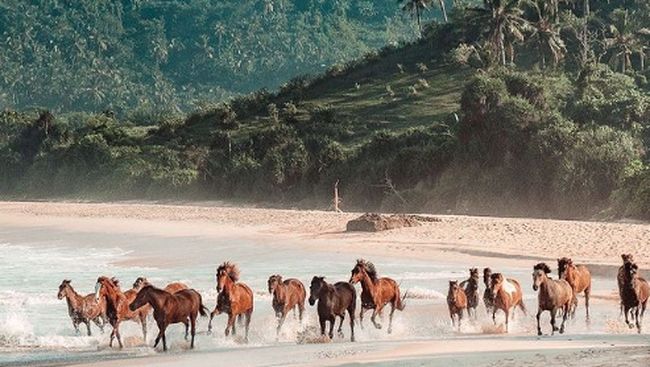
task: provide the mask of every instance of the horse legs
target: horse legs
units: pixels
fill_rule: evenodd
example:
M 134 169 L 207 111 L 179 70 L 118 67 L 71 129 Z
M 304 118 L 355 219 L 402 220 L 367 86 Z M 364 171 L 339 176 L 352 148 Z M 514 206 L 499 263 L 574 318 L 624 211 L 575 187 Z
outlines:
M 298 309 L 299 321 L 302 325 L 303 318 L 303 314 L 305 310 L 304 303 L 305 302 L 298 304 Z
M 460 333 L 462 319 L 463 317 L 463 309 L 459 309 L 458 316 L 458 330 Z
M 93 319 L 93 321 L 97 326 L 100 329 L 101 333 L 104 333 L 104 329 L 105 321 L 104 322 L 103 318 L 101 323 L 98 321 L 102 318 L 99 317 Z
M 114 330 L 115 332 L 115 336 L 117 339 L 120 350 L 121 348 L 122 350 L 123 346 L 120 333 L 119 330 L 119 323 L 115 326 Z
M 556 327 L 556 319 L 557 309 L 555 308 L 553 308 L 551 312 L 551 319 L 550 321 L 552 328 L 551 336 L 555 334 L 553 333 L 559 329 Z
M 78 320 L 74 319 L 73 319 L 72 323 L 75 330 L 76 335 L 78 335 L 80 334 L 79 325 L 80 322 Z
M 450 317 L 452 322 L 452 327 L 455 327 L 455 313 L 451 310 L 449 310 Z
M 344 338 L 344 334 L 342 330 L 342 325 L 344 321 L 345 315 L 345 313 L 342 313 L 340 317 L 340 321 L 339 326 L 337 332 L 337 333 L 340 338 Z
M 321 332 L 322 337 L 323 336 L 325 335 L 326 321 L 325 319 L 319 316 L 319 320 Z
M 276 330 L 276 335 L 278 335 L 284 322 L 285 321 L 287 312 L 282 311 L 280 318 L 278 320 L 278 324 Z M 294 309 L 294 320 L 295 318 L 295 307 Z
M 510 332 L 509 331 L 509 310 L 506 310 L 505 313 L 505 319 L 506 333 Z
M 496 311 L 497 311 L 496 307 L 494 307 L 492 313 L 492 317 L 494 325 L 496 325 Z
M 335 316 L 331 316 L 329 320 L 330 324 L 329 334 L 328 334 L 331 340 L 333 339 L 333 332 L 334 326 L 336 319 L 336 317 Z
M 391 309 L 389 315 L 389 326 L 387 331 L 389 335 L 390 334 L 392 333 L 392 325 L 393 315 L 396 309 L 395 302 L 391 303 Z
M 356 306 L 355 303 L 352 303 L 348 309 L 348 313 L 350 318 L 351 336 L 351 342 L 355 342 L 354 325 L 355 322 L 354 317 L 355 316 L 354 313 L 355 309 L 353 308 Z
M 91 322 L 90 320 L 86 320 L 85 322 L 87 329 L 87 335 L 89 336 L 93 335 L 91 333 L 90 322 Z
M 225 331 L 225 336 L 228 337 L 230 333 L 230 332 L 231 327 L 233 331 L 233 335 L 235 335 L 235 325 L 234 327 L 235 321 L 235 315 L 231 314 L 229 314 L 229 315 Z
M 635 320 L 638 334 L 639 333 L 641 333 L 641 326 L 639 314 L 640 314 L 640 310 L 638 306 L 636 307 L 635 316 Z
M 196 330 L 196 319 L 197 315 L 194 313 L 190 315 L 191 333 L 191 349 L 195 348 L 194 347 L 194 343 Z
M 536 316 L 537 326 L 538 336 L 541 336 L 542 334 L 540 322 L 540 318 L 542 313 L 541 307 L 540 309 L 539 307 Z
M 629 328 L 633 328 L 633 325 L 629 322 L 630 308 L 626 306 L 624 308 L 625 318 L 625 322 L 628 326 Z
M 590 297 L 591 287 L 587 287 L 584 292 L 585 298 L 586 316 L 586 318 L 587 324 L 590 320 L 589 309 L 589 301 Z
M 252 313 L 253 312 L 251 308 L 245 315 L 245 341 L 248 342 L 249 327 L 250 325 Z
M 185 341 L 187 341 L 189 336 L 189 323 L 187 320 L 184 322 L 185 328 L 185 338 L 184 336 Z
M 382 325 L 381 324 L 376 322 L 376 317 L 377 315 L 380 311 L 379 307 L 377 307 L 373 309 L 373 313 L 371 317 L 371 321 L 377 330 L 382 328 Z
M 561 335 L 562 334 L 563 334 L 565 330 L 565 324 L 568 317 L 568 305 L 565 305 L 563 308 L 564 312 L 563 313 L 563 317 L 561 326 L 559 331 Z
M 166 338 L 166 325 L 163 325 L 163 328 L 161 329 L 162 337 L 163 347 L 163 351 L 167 351 Z
M 361 329 L 363 329 L 363 318 L 364 314 L 367 310 L 362 306 L 359 313 L 359 321 Z

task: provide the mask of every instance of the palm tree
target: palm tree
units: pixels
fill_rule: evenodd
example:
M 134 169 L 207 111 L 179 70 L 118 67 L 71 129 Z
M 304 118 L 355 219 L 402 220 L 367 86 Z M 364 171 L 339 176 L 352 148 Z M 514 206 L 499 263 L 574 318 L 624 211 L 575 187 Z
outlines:
M 514 63 L 514 43 L 518 41 L 520 42 L 524 40 L 524 31 L 529 25 L 527 20 L 523 18 L 523 11 L 520 6 L 521 0 L 483 0 L 483 7 L 471 8 L 469 9 L 477 14 L 476 18 L 480 22 L 486 25 L 486 41 L 493 54 L 498 58 L 500 64 L 506 66 L 508 61 Z
M 432 2 L 432 0 L 398 0 L 398 4 L 402 4 L 403 2 L 402 11 L 408 12 L 416 18 L 419 31 L 422 32 L 421 18 L 421 14 L 424 10 L 428 9 Z M 444 3 L 443 0 L 440 1 Z M 446 18 L 446 12 L 445 15 Z
M 639 37 L 640 34 L 634 28 L 633 22 L 630 19 L 628 9 L 619 9 L 612 12 L 610 16 L 611 22 L 609 32 L 610 36 L 604 39 L 604 44 L 606 48 L 610 53 L 610 65 L 620 66 L 620 70 L 623 74 L 632 67 L 631 57 L 634 52 L 638 52 L 641 56 L 641 63 L 644 68 L 644 58 L 645 48 Z
M 559 0 L 529 0 L 528 4 L 532 6 L 535 11 L 536 18 L 530 22 L 534 30 L 529 39 L 534 40 L 537 44 L 542 69 L 546 67 L 546 55 L 550 53 L 554 65 L 557 65 L 564 56 L 567 50 L 563 40 L 557 27 L 557 19 Z

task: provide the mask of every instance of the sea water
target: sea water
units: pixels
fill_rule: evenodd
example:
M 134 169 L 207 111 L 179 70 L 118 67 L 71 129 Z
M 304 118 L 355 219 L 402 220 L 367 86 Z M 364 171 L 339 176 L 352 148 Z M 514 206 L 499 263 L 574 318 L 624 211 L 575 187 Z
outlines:
M 70 279 L 76 291 L 84 295 L 92 292 L 98 275 L 118 276 L 125 291 L 138 276 L 146 276 L 150 282 L 161 287 L 170 282 L 181 281 L 200 292 L 207 307 L 212 310 L 216 302 L 215 267 L 224 260 L 232 260 L 238 263 L 242 271 L 241 280 L 249 285 L 255 292 L 255 306 L 248 345 L 240 343 L 238 338 L 227 338 L 223 335 L 225 316 L 217 316 L 213 323 L 213 335 L 206 335 L 207 318 L 199 319 L 196 349 L 200 351 L 228 350 L 240 348 L 271 347 L 285 348 L 297 344 L 296 335 L 318 325 L 315 307 L 306 306 L 305 320 L 301 323 L 290 314 L 279 336 L 275 331 L 276 324 L 266 283 L 269 275 L 278 273 L 286 277 L 300 278 L 308 290 L 313 275 L 325 276 L 328 282 L 347 281 L 357 258 L 353 254 L 322 251 L 302 251 L 293 246 L 270 246 L 260 243 L 229 238 L 221 242 L 212 240 L 204 261 L 191 266 L 173 266 L 162 268 L 120 264 L 137 264 L 131 251 L 125 250 L 118 245 L 93 247 L 87 244 L 81 249 L 77 240 L 69 242 L 55 237 L 34 242 L 24 241 L 0 243 L 0 365 L 67 363 L 152 355 L 158 353 L 151 348 L 157 329 L 150 316 L 147 341 L 143 340 L 140 326 L 132 322 L 122 322 L 121 333 L 126 346 L 123 350 L 108 348 L 108 338 L 111 328 L 108 324 L 103 335 L 93 323 L 93 336 L 86 336 L 85 325 L 80 325 L 81 335 L 76 335 L 68 315 L 66 301 L 57 299 L 58 286 L 63 279 Z M 392 334 L 386 334 L 388 307 L 384 313 L 383 330 L 376 330 L 370 323 L 370 312 L 366 313 L 363 330 L 357 326 L 356 337 L 359 342 L 459 338 L 496 332 L 482 305 L 478 308 L 479 320 L 465 323 L 460 332 L 451 326 L 446 309 L 446 293 L 449 280 L 464 280 L 469 269 L 442 261 L 420 261 L 378 257 L 371 258 L 382 276 L 390 276 L 401 284 L 402 292 L 408 292 L 407 307 L 404 312 L 396 312 Z M 531 287 L 531 269 L 504 268 L 495 269 L 521 281 L 530 316 L 519 315 L 511 324 L 511 334 L 533 335 L 536 329 L 533 316 L 536 310 L 536 296 Z M 582 320 L 584 310 L 582 297 L 577 320 L 571 321 L 567 331 L 579 335 L 611 332 L 612 322 L 616 323 L 618 309 L 610 304 L 592 306 L 592 323 L 587 327 Z M 180 324 L 168 328 L 167 337 L 170 352 L 185 352 L 189 345 L 183 338 L 184 327 Z M 595 279 L 596 291 L 612 291 L 616 288 L 614 279 Z M 349 325 L 346 319 L 344 326 L 345 339 L 334 338 L 337 344 L 349 341 Z M 541 327 L 548 332 L 548 318 Z M 140 237 L 139 241 L 161 241 Z M 483 287 L 481 283 L 480 294 L 482 300 Z

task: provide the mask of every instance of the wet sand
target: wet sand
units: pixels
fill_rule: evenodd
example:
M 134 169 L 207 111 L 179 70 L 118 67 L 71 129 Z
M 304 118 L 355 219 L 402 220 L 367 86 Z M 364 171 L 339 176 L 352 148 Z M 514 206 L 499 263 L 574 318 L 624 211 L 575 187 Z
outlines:
M 47 242 L 55 233 L 84 240 L 72 241 L 79 249 L 94 248 L 99 243 L 112 245 L 116 243 L 130 254 L 119 260 L 118 266 L 189 267 L 204 264 L 207 258 L 218 258 L 220 250 L 210 247 L 210 239 L 255 242 L 269 250 L 298 248 L 302 251 L 324 252 L 349 256 L 396 258 L 456 264 L 460 267 L 485 266 L 527 269 L 534 263 L 543 260 L 552 263 L 556 257 L 571 256 L 577 262 L 590 264 L 596 276 L 606 278 L 614 275 L 622 252 L 635 253 L 642 268 L 647 269 L 650 259 L 640 255 L 650 253 L 650 226 L 640 223 L 618 223 L 452 216 L 437 216 L 442 222 L 426 223 L 419 227 L 376 233 L 345 233 L 345 223 L 360 214 L 225 207 L 208 203 L 201 205 L 160 205 L 140 203 L 94 204 L 0 202 L 0 226 L 14 229 L 8 237 L 29 233 L 32 239 Z M 524 329 L 513 335 L 460 335 L 452 340 L 399 340 L 299 345 L 283 342 L 280 347 L 268 346 L 236 347 L 218 351 L 187 351 L 115 361 L 93 361 L 87 365 L 122 366 L 164 365 L 169 366 L 200 366 L 229 361 L 241 365 L 342 365 L 356 363 L 375 365 L 448 365 L 452 363 L 462 366 L 569 365 L 573 358 L 579 358 L 582 366 L 615 365 L 625 357 L 628 365 L 648 366 L 648 334 L 638 336 L 616 326 L 606 334 L 594 332 L 580 335 L 537 338 Z M 611 286 L 595 291 L 596 307 L 617 309 L 616 293 Z M 444 306 L 437 305 L 438 312 L 444 312 Z M 110 233 L 113 243 L 106 242 Z M 527 286 L 530 280 L 522 279 Z

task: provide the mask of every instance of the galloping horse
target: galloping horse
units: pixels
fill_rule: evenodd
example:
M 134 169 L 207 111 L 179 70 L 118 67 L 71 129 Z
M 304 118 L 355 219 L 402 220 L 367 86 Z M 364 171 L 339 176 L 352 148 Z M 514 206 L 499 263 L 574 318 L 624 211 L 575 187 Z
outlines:
M 333 285 L 327 283 L 323 277 L 314 276 L 310 285 L 310 292 L 309 303 L 312 307 L 318 299 L 317 311 L 318 310 L 321 335 L 325 335 L 326 322 L 330 321 L 329 337 L 333 340 L 333 330 L 337 315 L 341 319 L 338 330 L 339 337 L 343 337 L 342 326 L 345 316 L 346 309 L 350 317 L 351 341 L 355 342 L 354 329 L 354 316 L 356 305 L 356 291 L 353 285 L 348 282 L 338 282 Z
M 305 307 L 305 303 L 306 293 L 304 285 L 297 279 L 287 279 L 283 281 L 282 276 L 278 274 L 269 277 L 267 283 L 269 292 L 273 297 L 272 306 L 278 319 L 278 325 L 275 333 L 279 333 L 288 312 L 293 309 L 295 318 L 295 309 L 298 308 L 299 320 L 301 323 Z
M 638 266 L 634 263 L 629 262 L 625 264 L 624 281 L 621 300 L 624 308 L 625 316 L 625 323 L 631 328 L 635 327 L 629 322 L 628 316 L 633 312 L 638 333 L 641 333 L 642 321 L 647 305 L 648 300 L 650 297 L 650 284 L 638 275 Z
M 57 296 L 59 300 L 66 298 L 68 308 L 68 312 L 73 324 L 73 326 L 77 334 L 80 334 L 79 327 L 79 323 L 85 323 L 87 328 L 87 335 L 91 337 L 90 321 L 94 322 L 99 327 L 102 332 L 104 331 L 104 326 L 107 320 L 106 311 L 106 304 L 105 299 L 95 300 L 94 294 L 90 294 L 82 296 L 76 292 L 70 284 L 71 280 L 63 280 L 59 287 Z
M 472 316 L 476 319 L 477 316 L 476 311 L 477 306 L 478 308 L 479 298 L 478 292 L 479 286 L 479 273 L 477 268 L 469 268 L 470 277 L 460 283 L 460 287 L 464 289 L 465 295 L 467 299 L 467 310 L 468 316 Z
M 552 270 L 544 263 L 540 263 L 534 266 L 533 277 L 533 290 L 537 291 L 539 288 L 538 299 L 538 310 L 536 314 L 538 335 L 542 335 L 540 323 L 540 317 L 543 311 L 549 311 L 551 318 L 550 322 L 552 327 L 551 335 L 558 330 L 555 323 L 556 315 L 559 309 L 563 310 L 563 318 L 561 326 L 559 329 L 560 334 L 564 333 L 564 329 L 568 314 L 574 298 L 573 290 L 568 282 L 564 280 L 553 280 L 548 277 Z
M 591 288 L 591 275 L 587 267 L 583 265 L 575 265 L 571 258 L 564 257 L 557 260 L 558 262 L 558 275 L 560 279 L 564 279 L 571 285 L 574 294 L 573 307 L 571 314 L 574 318 L 577 307 L 577 294 L 584 292 L 585 297 L 586 317 L 587 321 L 589 321 L 589 303 Z
M 185 340 L 188 340 L 188 330 L 191 324 L 191 348 L 194 348 L 194 344 L 196 324 L 196 319 L 199 313 L 203 316 L 207 316 L 207 309 L 202 303 L 201 295 L 193 289 L 189 289 L 181 290 L 173 294 L 146 284 L 138 293 L 137 296 L 129 306 L 129 310 L 133 311 L 147 304 L 153 307 L 153 315 L 159 329 L 159 332 L 153 345 L 154 349 L 162 338 L 163 350 L 167 350 L 165 331 L 168 325 L 176 323 L 183 323 L 185 326 Z
M 400 291 L 399 286 L 393 279 L 385 277 L 379 278 L 374 264 L 360 258 L 351 272 L 351 276 L 349 282 L 352 284 L 361 283 L 362 290 L 361 295 L 361 309 L 359 315 L 360 326 L 362 327 L 363 315 L 366 310 L 372 309 L 373 313 L 371 317 L 371 321 L 377 329 L 381 329 L 382 325 L 376 322 L 376 316 L 381 314 L 384 307 L 389 303 L 391 304 L 391 310 L 389 316 L 389 322 L 388 333 L 392 332 L 392 320 L 395 309 L 402 311 L 405 306 L 403 302 L 403 298 L 400 298 Z
M 172 294 L 185 289 L 190 289 L 186 284 L 179 282 L 172 282 L 167 285 L 162 289 Z M 138 277 L 133 284 L 132 290 L 138 292 L 144 287 L 148 285 L 152 285 L 146 277 Z
M 143 307 L 134 311 L 129 310 L 129 304 L 136 298 L 136 293 L 132 291 L 128 294 L 122 293 L 119 287 L 117 279 L 103 276 L 98 278 L 95 288 L 95 296 L 96 302 L 103 298 L 106 303 L 108 320 L 113 329 L 111 333 L 109 346 L 112 346 L 114 338 L 117 338 L 120 349 L 123 347 L 119 330 L 119 326 L 122 321 L 131 320 L 141 323 L 144 341 L 146 342 L 146 322 L 148 311 L 147 307 Z
M 490 289 L 493 296 L 493 301 L 494 303 L 492 317 L 496 325 L 496 311 L 500 309 L 504 311 L 505 317 L 506 332 L 508 332 L 508 327 L 510 310 L 513 309 L 513 319 L 514 317 L 514 307 L 519 306 L 522 311 L 526 314 L 526 309 L 522 299 L 523 294 L 519 282 L 513 279 L 507 279 L 500 273 L 492 273 L 491 278 Z
M 621 256 L 623 263 L 623 265 L 619 267 L 618 271 L 617 280 L 618 288 L 619 292 L 619 296 L 622 301 L 623 297 L 623 287 L 625 284 L 625 265 L 629 263 L 634 263 L 634 259 L 632 254 L 622 254 Z M 623 313 L 623 304 L 621 300 L 620 308 L 621 316 Z
M 484 304 L 486 308 L 486 313 L 490 314 L 494 307 L 494 297 L 491 291 L 490 286 L 490 282 L 492 271 L 489 267 L 485 267 L 483 271 L 483 279 L 485 287 L 483 298 Z
M 211 332 L 212 326 L 212 320 L 214 316 L 224 312 L 228 314 L 228 320 L 224 335 L 229 336 L 231 328 L 234 336 L 236 334 L 235 319 L 242 314 L 245 318 L 245 341 L 248 341 L 248 335 L 250 323 L 254 305 L 253 300 L 253 292 L 246 284 L 238 282 L 240 273 L 239 268 L 234 264 L 229 262 L 225 262 L 217 268 L 216 276 L 217 284 L 216 288 L 219 293 L 215 309 L 210 315 L 210 319 L 207 332 Z
M 452 320 L 452 325 L 455 325 L 455 315 L 458 319 L 458 329 L 460 332 L 461 322 L 463 315 L 463 311 L 468 308 L 468 301 L 465 292 L 462 288 L 457 281 L 449 281 L 449 288 L 447 298 L 447 302 L 451 320 Z

